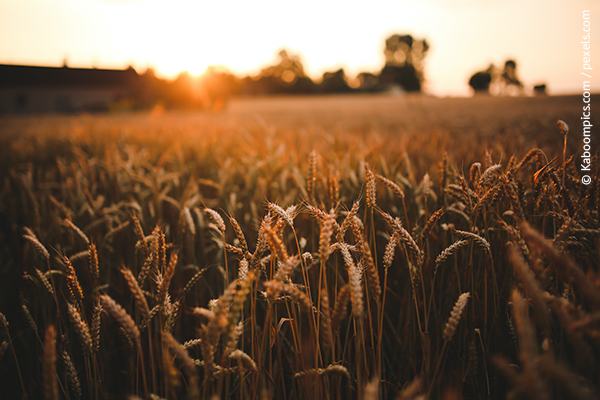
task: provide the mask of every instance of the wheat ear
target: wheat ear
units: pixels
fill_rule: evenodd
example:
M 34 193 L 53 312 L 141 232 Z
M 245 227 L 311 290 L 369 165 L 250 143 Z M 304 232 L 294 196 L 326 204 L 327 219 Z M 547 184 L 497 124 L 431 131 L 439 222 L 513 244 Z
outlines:
M 140 331 L 131 317 L 125 310 L 110 297 L 107 295 L 101 295 L 100 298 L 100 302 L 102 306 L 117 322 L 124 329 L 127 334 L 135 343 L 139 348 L 140 340 Z
M 34 247 L 38 253 L 39 254 L 46 260 L 49 260 L 50 256 L 49 252 L 47 250 L 41 243 L 33 233 L 30 229 L 26 228 L 26 232 L 30 232 L 30 234 L 27 234 L 23 235 L 23 238 L 30 242 Z
M 84 296 L 75 271 L 68 257 L 64 256 L 63 255 L 62 259 L 67 271 L 67 276 L 66 274 L 67 282 L 68 286 L 72 297 L 74 301 L 79 301 L 79 302 L 83 301 Z
M 223 219 L 219 213 L 214 210 L 209 208 L 205 208 L 204 211 L 206 213 L 210 216 L 213 221 L 215 225 L 222 235 L 224 235 L 226 230 L 226 227 Z
M 306 183 L 306 187 L 308 194 L 311 199 L 314 199 L 314 191 L 316 182 L 317 168 L 317 154 L 314 150 L 310 153 L 309 160 L 309 171 Z
M 62 363 L 63 364 L 68 383 L 71 390 L 74 398 L 77 400 L 81 398 L 81 386 L 77 371 L 73 362 L 69 354 L 64 348 L 60 348 L 59 352 Z
M 120 269 L 126 280 L 135 302 L 139 311 L 144 319 L 149 319 L 150 315 L 149 307 L 147 303 L 146 299 L 137 281 L 132 272 L 128 269 L 124 267 L 125 268 Z
M 443 337 L 446 342 L 452 340 L 452 339 L 460 321 L 462 315 L 466 307 L 470 295 L 469 291 L 460 295 L 452 310 L 451 315 L 446 325 L 443 333 Z
M 332 325 L 333 329 L 336 329 L 342 319 L 346 316 L 347 312 L 347 308 L 351 298 L 350 287 L 348 283 L 340 289 L 338 293 L 337 298 L 334 309 L 332 315 Z
M 317 376 L 338 375 L 343 375 L 350 379 L 350 374 L 346 367 L 340 365 L 334 364 L 324 368 L 315 368 L 307 370 L 301 371 L 295 374 L 294 377 L 297 378 L 308 376 L 312 376 L 317 375 Z
M 165 301 L 171 281 L 174 275 L 178 259 L 178 256 L 176 252 L 172 252 L 169 263 L 165 271 L 158 289 L 157 297 L 157 301 L 159 305 L 164 305 Z
M 323 222 L 320 233 L 319 246 L 320 257 L 323 263 L 325 263 L 330 255 L 330 247 L 331 239 L 334 230 L 335 214 L 334 210 L 332 209 Z
M 78 335 L 82 345 L 85 354 L 91 354 L 92 350 L 92 341 L 89 328 L 86 322 L 84 321 L 76 307 L 69 303 L 67 304 L 69 317 Z
M 365 168 L 366 190 L 366 202 L 368 207 L 375 208 L 376 206 L 376 180 L 375 176 L 369 167 L 368 163 L 365 163 L 364 168 Z
M 85 233 L 78 228 L 71 220 L 71 219 L 68 218 L 64 220 L 64 225 L 71 229 L 74 232 L 89 246 L 90 242 L 89 238 L 85 234 Z
M 169 333 L 165 332 L 162 337 L 170 353 L 178 359 L 182 366 L 183 371 L 187 376 L 189 384 L 188 394 L 189 398 L 196 398 L 199 393 L 198 383 L 199 381 L 194 360 L 189 355 L 185 348 Z
M 363 239 L 362 242 L 362 255 L 363 261 L 365 265 L 365 269 L 367 276 L 369 286 L 369 290 L 372 296 L 376 302 L 379 302 L 381 295 L 381 288 L 379 276 L 378 271 L 373 259 L 369 245 L 367 241 Z

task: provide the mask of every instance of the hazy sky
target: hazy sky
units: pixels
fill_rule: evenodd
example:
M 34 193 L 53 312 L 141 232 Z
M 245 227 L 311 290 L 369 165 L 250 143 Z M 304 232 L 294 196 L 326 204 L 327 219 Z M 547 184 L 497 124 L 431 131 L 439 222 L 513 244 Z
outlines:
M 600 55 L 600 41 L 595 45 L 597 23 L 600 32 L 600 2 L 596 0 L 510 0 L 506 1 L 488 0 L 376 0 L 360 2 L 347 1 L 220 0 L 0 0 L 0 63 L 61 66 L 65 59 L 71 67 L 122 68 L 132 64 L 139 72 L 151 66 L 162 76 L 172 77 L 182 70 L 200 74 L 208 64 L 224 65 L 237 74 L 257 73 L 261 68 L 275 61 L 277 51 L 282 48 L 300 55 L 306 70 L 314 78 L 320 77 L 324 71 L 344 68 L 351 77 L 362 71 L 379 71 L 383 64 L 384 39 L 392 33 L 408 33 L 417 38 L 426 38 L 431 46 L 426 62 L 426 91 L 438 95 L 469 95 L 468 78 L 493 62 L 500 67 L 508 57 L 517 60 L 519 77 L 528 87 L 545 81 L 551 94 L 580 93 L 582 84 L 582 10 L 590 10 L 592 37 L 591 49 L 592 67 L 598 69 L 598 78 L 591 80 L 594 91 L 600 91 Z

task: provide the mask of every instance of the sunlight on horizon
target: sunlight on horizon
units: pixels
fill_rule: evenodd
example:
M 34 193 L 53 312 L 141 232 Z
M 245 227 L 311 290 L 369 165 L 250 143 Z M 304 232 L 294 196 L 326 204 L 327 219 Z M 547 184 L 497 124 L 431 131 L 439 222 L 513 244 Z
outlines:
M 468 77 L 492 63 L 499 66 L 508 58 L 516 58 L 522 80 L 529 86 L 546 81 L 553 93 L 577 90 L 579 83 L 581 9 L 591 9 L 594 16 L 600 9 L 596 2 L 582 0 L 568 4 L 557 0 L 550 3 L 537 0 L 529 2 L 508 1 L 501 4 L 466 0 L 450 4 L 441 0 L 411 1 L 379 0 L 369 5 L 341 2 L 281 3 L 267 0 L 250 3 L 240 1 L 184 0 L 161 1 L 155 0 L 82 0 L 78 1 L 4 0 L 0 6 L 0 36 L 12 38 L 0 43 L 0 63 L 51 65 L 60 66 L 66 60 L 71 67 L 123 68 L 131 64 L 140 72 L 152 67 L 159 76 L 172 78 L 185 69 L 194 75 L 200 74 L 210 65 L 224 66 L 237 75 L 256 75 L 263 68 L 273 63 L 279 50 L 285 48 L 291 54 L 299 54 L 309 77 L 318 80 L 324 72 L 343 68 L 351 79 L 361 71 L 378 72 L 384 64 L 383 50 L 385 37 L 394 33 L 408 33 L 419 39 L 426 38 L 432 47 L 426 59 L 426 89 L 433 94 L 468 94 Z

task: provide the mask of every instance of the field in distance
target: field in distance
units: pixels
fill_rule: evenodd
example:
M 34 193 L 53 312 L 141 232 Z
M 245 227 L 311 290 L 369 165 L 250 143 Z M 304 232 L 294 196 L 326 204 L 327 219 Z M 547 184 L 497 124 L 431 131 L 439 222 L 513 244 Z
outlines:
M 592 157 L 591 184 L 582 186 L 579 161 L 582 144 L 582 96 L 500 98 L 490 97 L 443 99 L 420 96 L 279 97 L 231 100 L 222 111 L 177 111 L 87 115 L 0 116 L 0 392 L 8 398 L 189 399 L 597 399 L 600 387 L 600 275 L 599 271 L 600 203 L 599 159 Z M 570 125 L 566 143 L 558 119 Z

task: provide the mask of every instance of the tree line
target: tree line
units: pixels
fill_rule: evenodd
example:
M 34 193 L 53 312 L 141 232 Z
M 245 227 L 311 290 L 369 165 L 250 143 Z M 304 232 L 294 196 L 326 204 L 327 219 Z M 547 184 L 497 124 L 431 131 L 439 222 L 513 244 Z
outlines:
M 356 93 L 376 93 L 389 91 L 415 93 L 422 92 L 425 77 L 424 66 L 430 46 L 426 39 L 417 39 L 408 34 L 393 34 L 386 39 L 384 52 L 385 62 L 380 71 L 359 73 L 355 79 L 350 80 L 343 69 L 325 72 L 319 80 L 313 80 L 306 72 L 299 55 L 283 50 L 279 51 L 277 60 L 274 64 L 264 68 L 255 76 L 238 77 L 222 67 L 210 66 L 202 75 L 195 77 L 185 71 L 172 81 L 160 80 L 151 69 L 142 74 L 136 104 L 141 108 L 150 107 L 158 103 L 170 108 L 222 108 L 231 97 L 238 96 L 333 94 Z M 507 60 L 503 68 L 499 69 L 492 64 L 487 69 L 473 74 L 468 83 L 475 94 L 520 95 L 524 93 L 524 87 L 517 75 L 517 63 L 513 60 Z M 536 94 L 545 94 L 546 85 L 539 85 L 534 88 Z
M 249 96 L 272 95 L 303 95 L 353 93 L 375 93 L 393 90 L 404 92 L 421 92 L 425 78 L 424 71 L 424 61 L 430 46 L 425 39 L 416 39 L 409 35 L 394 34 L 387 38 L 384 52 L 385 63 L 381 70 L 374 72 L 361 72 L 354 80 L 350 80 L 343 69 L 325 72 L 319 80 L 313 80 L 306 72 L 299 56 L 284 50 L 279 51 L 276 63 L 264 68 L 255 76 L 238 77 L 222 67 L 210 66 L 199 78 L 183 71 L 176 79 L 170 81 L 159 79 L 151 68 L 140 76 L 141 82 L 137 104 L 143 108 L 159 102 L 167 107 L 187 107 L 192 108 L 207 107 L 220 108 L 230 97 L 242 95 Z

